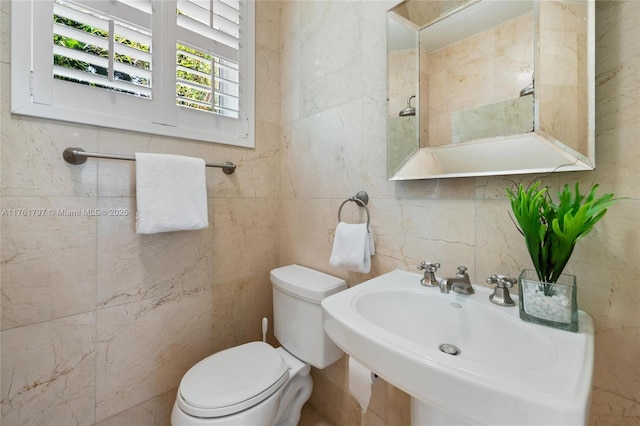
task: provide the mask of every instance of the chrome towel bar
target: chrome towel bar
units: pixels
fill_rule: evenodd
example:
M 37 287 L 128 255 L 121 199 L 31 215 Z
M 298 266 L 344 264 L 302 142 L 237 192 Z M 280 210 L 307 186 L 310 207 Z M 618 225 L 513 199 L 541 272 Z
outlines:
M 115 154 L 110 154 L 87 152 L 81 148 L 75 148 L 69 147 L 64 150 L 63 155 L 64 160 L 69 163 L 74 165 L 83 164 L 89 157 L 94 158 L 111 159 L 120 160 L 135 161 L 135 157 L 131 156 Z M 226 162 L 224 163 L 206 163 L 206 167 L 211 167 L 222 168 L 223 172 L 228 175 L 233 174 L 237 166 L 231 162 Z

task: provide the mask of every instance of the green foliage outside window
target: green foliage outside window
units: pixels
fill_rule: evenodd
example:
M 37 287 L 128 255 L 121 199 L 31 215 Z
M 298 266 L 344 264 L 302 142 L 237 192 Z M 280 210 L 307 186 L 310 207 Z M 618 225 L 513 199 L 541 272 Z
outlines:
M 202 86 L 202 88 L 197 88 L 183 84 L 178 83 L 177 88 L 178 104 L 207 111 L 212 111 L 211 102 L 211 97 L 214 93 L 214 89 L 218 89 L 218 82 L 214 80 L 212 76 L 217 76 L 217 69 L 214 68 L 213 64 L 216 59 L 210 55 L 184 45 L 177 44 L 177 76 L 178 80 L 188 81 L 196 86 Z M 217 95 L 214 95 L 214 105 L 218 103 Z
M 177 79 L 193 84 L 189 85 L 178 83 L 176 87 L 177 104 L 207 111 L 216 111 L 212 106 L 211 97 L 214 96 L 213 105 L 217 105 L 219 98 L 215 93 L 219 84 L 213 77 L 218 75 L 218 70 L 214 67 L 215 57 L 184 45 L 177 44 L 177 67 L 176 75 Z M 65 36 L 54 34 L 53 38 L 54 44 L 87 53 L 102 58 L 108 58 L 109 54 L 108 50 Z M 76 70 L 104 76 L 108 75 L 108 69 L 95 64 L 60 55 L 54 54 L 54 64 L 60 66 Z M 55 23 L 105 39 L 110 38 L 107 32 L 55 14 L 53 18 Z M 151 64 L 146 61 L 139 60 L 129 56 L 116 53 L 114 60 L 121 63 L 125 63 L 146 70 L 150 70 Z M 114 71 L 114 77 L 119 80 L 131 82 L 150 88 L 150 81 L 145 78 L 118 71 Z M 150 46 L 133 41 L 120 36 L 116 35 L 115 42 L 146 53 L 150 53 Z M 132 92 L 60 76 L 54 76 L 56 78 L 94 86 L 131 94 L 137 94 Z
M 108 50 L 100 47 L 82 42 L 72 38 L 54 34 L 53 39 L 54 44 L 66 47 L 67 48 L 84 52 L 97 57 L 108 58 L 109 54 Z M 107 76 L 108 72 L 107 68 L 98 65 L 68 57 L 54 54 L 54 65 L 56 65 L 80 71 Z M 109 37 L 107 32 L 58 15 L 54 15 L 53 19 L 55 23 L 105 39 Z M 124 63 L 146 70 L 150 70 L 150 63 L 146 61 L 136 59 L 129 56 L 116 53 L 113 59 L 117 62 Z M 151 83 L 147 78 L 133 75 L 119 71 L 115 71 L 114 74 L 115 79 L 131 82 L 142 86 L 149 87 Z M 150 52 L 150 46 L 133 41 L 116 35 L 114 40 L 118 43 L 143 52 Z M 89 84 L 89 83 L 59 76 L 54 77 L 84 84 Z M 110 89 L 112 88 L 91 83 L 91 85 Z M 126 92 L 133 94 L 133 92 Z M 123 90 L 115 89 L 119 91 Z

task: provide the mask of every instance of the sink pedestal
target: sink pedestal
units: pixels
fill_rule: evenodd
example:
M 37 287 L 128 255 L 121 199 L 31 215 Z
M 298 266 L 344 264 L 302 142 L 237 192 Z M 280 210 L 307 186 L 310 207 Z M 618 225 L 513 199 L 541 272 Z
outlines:
M 476 425 L 478 424 L 462 417 L 456 415 L 413 397 L 411 399 L 411 425 L 414 426 L 437 425 L 442 426 L 461 426 Z

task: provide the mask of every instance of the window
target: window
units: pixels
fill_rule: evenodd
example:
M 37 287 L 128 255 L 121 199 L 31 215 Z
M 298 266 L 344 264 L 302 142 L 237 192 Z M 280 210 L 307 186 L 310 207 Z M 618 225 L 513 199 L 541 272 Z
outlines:
M 254 25 L 255 3 L 247 0 L 12 0 L 12 91 L 11 108 L 13 113 L 129 130 L 250 147 L 254 147 Z

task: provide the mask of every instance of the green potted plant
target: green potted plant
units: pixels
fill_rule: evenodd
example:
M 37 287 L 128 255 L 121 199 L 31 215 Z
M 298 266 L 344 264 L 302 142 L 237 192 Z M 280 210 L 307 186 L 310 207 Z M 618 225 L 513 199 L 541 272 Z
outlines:
M 558 199 L 555 203 L 549 193 L 548 187 L 542 187 L 538 181 L 526 188 L 521 183 L 516 190 L 506 189 L 519 230 L 524 237 L 526 246 L 536 272 L 524 269 L 519 279 L 520 301 L 520 317 L 526 320 L 577 332 L 577 303 L 575 277 L 563 273 L 578 240 L 588 234 L 596 223 L 606 214 L 608 208 L 617 201 L 613 194 L 608 193 L 596 199 L 597 184 L 593 185 L 587 194 L 581 194 L 578 182 L 573 193 L 568 184 L 558 194 Z

